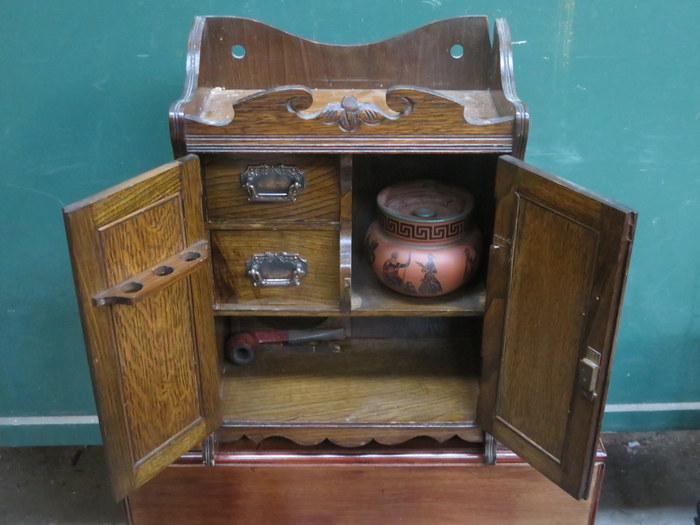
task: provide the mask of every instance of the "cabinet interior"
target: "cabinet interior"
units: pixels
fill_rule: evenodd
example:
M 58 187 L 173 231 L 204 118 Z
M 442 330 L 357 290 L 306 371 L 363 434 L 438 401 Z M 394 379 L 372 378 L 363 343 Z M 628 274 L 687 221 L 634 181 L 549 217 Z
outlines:
M 372 442 L 393 445 L 424 435 L 441 442 L 457 436 L 468 442 L 481 442 L 484 436 L 475 423 L 479 387 L 481 328 L 484 305 L 487 248 L 484 244 L 481 267 L 473 279 L 455 292 L 436 298 L 412 298 L 387 289 L 375 277 L 366 259 L 363 235 L 376 215 L 376 194 L 394 182 L 429 178 L 460 187 L 474 194 L 476 204 L 472 219 L 487 240 L 492 233 L 496 155 L 375 154 L 353 155 L 277 155 L 219 154 L 201 158 L 205 190 L 205 223 L 211 236 L 219 353 L 222 364 L 221 388 L 223 425 L 218 439 L 229 442 L 247 438 L 257 441 L 279 435 L 306 446 L 327 440 L 338 445 L 356 447 Z M 309 274 L 318 271 L 329 275 L 303 277 L 301 286 L 264 289 L 253 287 L 240 291 L 246 251 L 299 251 L 309 258 Z M 301 166 L 308 172 L 307 186 L 295 202 L 250 204 L 239 183 L 240 174 L 252 165 Z M 256 348 L 253 362 L 238 366 L 227 359 L 226 342 L 228 335 L 266 330 L 332 329 L 344 329 L 344 340 L 293 344 L 265 343 Z M 342 260 L 349 261 L 344 280 Z M 353 203 L 340 202 L 346 194 Z

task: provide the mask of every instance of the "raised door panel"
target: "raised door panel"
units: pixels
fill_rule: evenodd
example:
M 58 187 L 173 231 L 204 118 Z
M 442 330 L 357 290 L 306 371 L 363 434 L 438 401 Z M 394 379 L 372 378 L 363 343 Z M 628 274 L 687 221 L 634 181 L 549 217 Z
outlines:
M 147 173 L 66 208 L 64 213 L 86 344 L 105 447 L 115 496 L 119 499 L 145 482 L 200 441 L 219 424 L 218 378 L 212 310 L 212 278 L 202 220 L 202 195 L 198 158 L 190 156 Z
M 497 175 L 497 207 L 494 237 L 490 255 L 483 349 L 483 372 L 478 414 L 480 425 L 575 497 L 584 498 L 588 492 L 603 409 L 636 214 L 625 207 L 600 197 L 510 157 L 499 159 Z

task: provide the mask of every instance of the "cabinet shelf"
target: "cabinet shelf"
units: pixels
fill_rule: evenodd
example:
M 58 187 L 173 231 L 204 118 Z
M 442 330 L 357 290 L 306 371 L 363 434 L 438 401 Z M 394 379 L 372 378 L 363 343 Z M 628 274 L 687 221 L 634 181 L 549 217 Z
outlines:
M 433 298 L 415 297 L 400 294 L 387 288 L 376 278 L 368 264 L 358 258 L 353 264 L 353 286 L 351 302 L 353 315 L 376 316 L 479 316 L 483 315 L 485 308 L 485 284 L 483 280 L 477 280 L 447 295 Z
M 326 439 L 344 446 L 359 446 L 372 440 L 387 444 L 398 443 L 417 436 L 428 436 L 441 441 L 457 436 L 468 441 L 481 441 L 481 432 L 474 423 L 478 393 L 478 347 L 473 340 L 421 339 L 352 339 L 341 343 L 339 353 L 295 354 L 280 348 L 264 352 L 249 366 L 227 366 L 224 374 L 222 407 L 226 440 L 246 436 L 256 441 L 277 434 L 303 444 L 314 444 Z
M 484 315 L 486 287 L 483 279 L 479 279 L 447 295 L 433 298 L 420 298 L 400 294 L 385 287 L 374 275 L 366 262 L 359 258 L 353 264 L 353 271 L 351 303 L 351 315 L 356 316 L 378 316 L 382 317 L 397 316 L 446 317 L 476 317 Z M 277 305 L 258 301 L 250 301 L 238 303 L 214 303 L 214 315 L 221 316 L 297 316 L 303 317 L 338 316 L 342 313 L 338 307 L 317 304 L 306 307 L 301 304 L 289 305 L 282 303 Z

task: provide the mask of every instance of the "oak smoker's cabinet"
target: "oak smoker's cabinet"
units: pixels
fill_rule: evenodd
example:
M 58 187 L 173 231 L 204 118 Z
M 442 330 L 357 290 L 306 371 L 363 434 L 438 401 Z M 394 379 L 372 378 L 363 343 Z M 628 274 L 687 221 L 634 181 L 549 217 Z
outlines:
M 177 160 L 66 208 L 65 219 L 101 427 L 115 495 L 125 499 L 132 523 L 423 523 L 525 521 L 587 522 L 593 515 L 602 469 L 597 444 L 635 220 L 635 212 L 523 163 L 529 115 L 515 92 L 507 22 L 497 19 L 491 44 L 486 17 L 464 17 L 439 21 L 397 37 L 367 45 L 325 45 L 298 38 L 251 20 L 226 17 L 197 17 L 190 36 L 185 91 L 169 112 L 172 141 Z M 490 243 L 475 281 L 441 298 L 416 299 L 388 290 L 373 277 L 363 251 L 363 235 L 374 217 L 376 193 L 391 183 L 427 177 L 460 186 L 476 196 L 476 223 Z M 343 341 L 259 346 L 251 363 L 237 366 L 225 360 L 225 342 L 231 333 L 342 328 Z

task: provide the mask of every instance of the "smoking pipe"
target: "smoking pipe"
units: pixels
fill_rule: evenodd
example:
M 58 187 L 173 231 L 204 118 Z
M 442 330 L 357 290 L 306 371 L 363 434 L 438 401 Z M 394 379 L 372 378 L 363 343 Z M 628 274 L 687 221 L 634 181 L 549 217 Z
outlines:
M 238 365 L 248 364 L 254 360 L 256 350 L 262 343 L 294 343 L 310 341 L 328 341 L 345 339 L 345 329 L 318 329 L 296 330 L 275 330 L 244 332 L 233 334 L 226 340 L 226 354 L 229 360 Z

